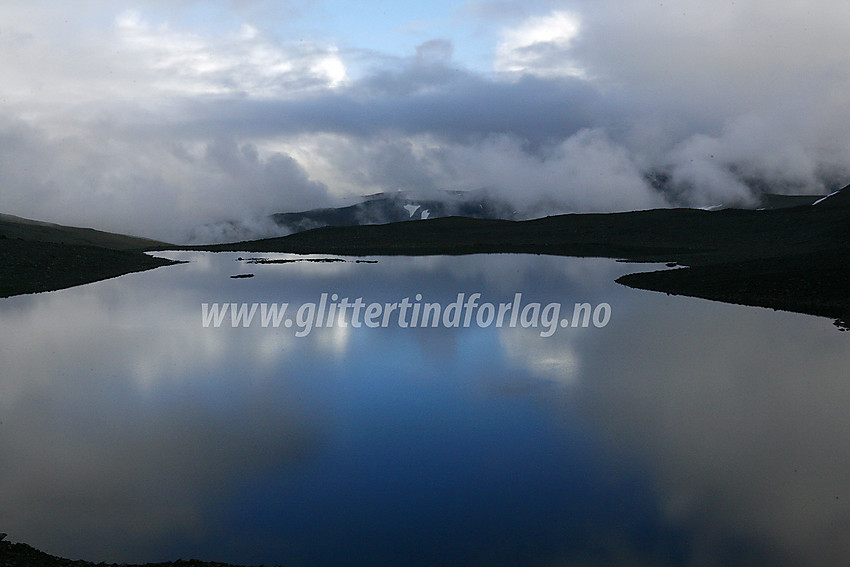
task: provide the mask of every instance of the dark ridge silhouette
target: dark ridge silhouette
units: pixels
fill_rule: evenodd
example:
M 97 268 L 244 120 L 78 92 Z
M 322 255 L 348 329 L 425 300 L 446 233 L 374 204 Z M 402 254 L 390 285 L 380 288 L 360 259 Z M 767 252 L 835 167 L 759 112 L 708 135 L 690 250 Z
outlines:
M 0 564 L 4 567 L 142 567 L 137 564 L 94 563 L 80 560 L 71 560 L 47 554 L 23 543 L 14 543 L 3 540 L 6 534 L 0 534 Z M 239 567 L 237 566 L 223 563 L 194 560 L 185 560 L 179 559 L 171 562 L 151 563 L 144 564 L 144 567 Z

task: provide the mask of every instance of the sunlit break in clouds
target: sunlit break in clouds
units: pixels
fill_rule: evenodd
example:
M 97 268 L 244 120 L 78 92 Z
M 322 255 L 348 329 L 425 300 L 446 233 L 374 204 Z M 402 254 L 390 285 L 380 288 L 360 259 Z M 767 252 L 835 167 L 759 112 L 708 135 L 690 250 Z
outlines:
M 530 18 L 517 27 L 506 29 L 496 51 L 496 69 L 500 71 L 541 76 L 583 76 L 582 70 L 571 63 L 568 56 L 570 45 L 581 29 L 578 17 L 565 12 L 556 11 L 547 16 Z
M 763 1 L 647 3 L 641 1 L 421 2 L 397 7 L 371 2 L 164 2 L 160 0 L 60 2 L 4 2 L 0 9 L 0 212 L 181 242 L 213 222 L 232 221 L 254 226 L 257 236 L 267 233 L 266 215 L 347 203 L 361 195 L 400 190 L 431 196 L 443 190 L 485 190 L 514 204 L 520 212 L 609 211 L 671 206 L 754 205 L 760 192 L 819 194 L 850 182 L 850 78 L 847 57 L 850 8 L 837 1 L 783 4 Z

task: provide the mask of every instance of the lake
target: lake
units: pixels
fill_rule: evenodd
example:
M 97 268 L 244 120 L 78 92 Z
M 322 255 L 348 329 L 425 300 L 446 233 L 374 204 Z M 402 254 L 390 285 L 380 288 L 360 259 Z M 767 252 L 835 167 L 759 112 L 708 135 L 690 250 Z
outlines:
M 244 564 L 365 565 L 845 565 L 850 559 L 850 383 L 850 338 L 825 319 L 634 290 L 612 283 L 622 273 L 654 268 L 605 260 L 521 255 L 349 258 L 263 254 L 161 252 L 187 263 L 61 291 L 0 299 L 0 531 L 49 553 L 89 561 L 138 562 L 194 558 Z M 253 258 L 332 260 L 252 263 Z

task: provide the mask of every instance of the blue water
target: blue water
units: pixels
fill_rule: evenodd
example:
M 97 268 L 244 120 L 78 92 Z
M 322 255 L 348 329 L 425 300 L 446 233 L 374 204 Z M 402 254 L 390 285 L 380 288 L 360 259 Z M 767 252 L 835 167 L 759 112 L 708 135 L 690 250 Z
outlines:
M 618 274 L 640 268 L 604 260 L 517 256 L 378 258 L 376 262 L 257 264 L 236 260 L 249 255 L 169 253 L 191 262 L 59 292 L 0 299 L 0 530 L 53 554 L 96 561 L 133 562 L 189 558 L 266 565 L 412 565 L 717 564 L 839 564 L 850 556 L 843 537 L 849 525 L 850 442 L 845 439 L 850 392 L 846 377 L 850 345 L 828 320 L 630 290 L 612 283 Z M 294 328 L 202 326 L 202 302 L 316 303 L 323 292 L 388 304 L 417 294 L 444 305 L 476 291 L 487 301 L 561 302 L 570 313 L 574 302 L 611 305 L 608 325 L 558 329 L 551 337 L 540 337 L 541 328 L 366 328 L 317 328 L 300 338 Z

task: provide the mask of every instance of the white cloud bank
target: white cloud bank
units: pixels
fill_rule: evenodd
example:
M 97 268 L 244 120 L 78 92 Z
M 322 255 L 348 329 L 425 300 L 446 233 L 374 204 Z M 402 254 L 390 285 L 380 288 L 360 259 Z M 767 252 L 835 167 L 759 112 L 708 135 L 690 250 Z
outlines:
M 294 1 L 284 7 L 288 28 L 275 28 L 282 18 L 269 3 L 211 3 L 215 21 L 204 23 L 198 3 L 86 1 L 74 4 L 11 1 L 0 6 L 0 47 L 7 56 L 0 60 L 0 210 L 13 214 L 181 241 L 198 225 L 333 204 L 338 197 L 380 191 L 490 188 L 520 204 L 545 203 L 557 210 L 600 211 L 682 204 L 699 205 L 752 202 L 754 186 L 782 192 L 823 193 L 850 178 L 850 73 L 847 61 L 850 12 L 842 3 L 778 4 L 758 0 L 721 4 L 692 0 L 674 4 L 623 0 L 605 3 L 575 2 L 477 3 L 463 15 L 492 37 L 491 69 L 475 69 L 456 58 L 458 37 L 437 37 L 410 47 L 410 57 L 390 56 L 327 40 L 334 33 L 295 35 L 298 12 L 311 9 Z

